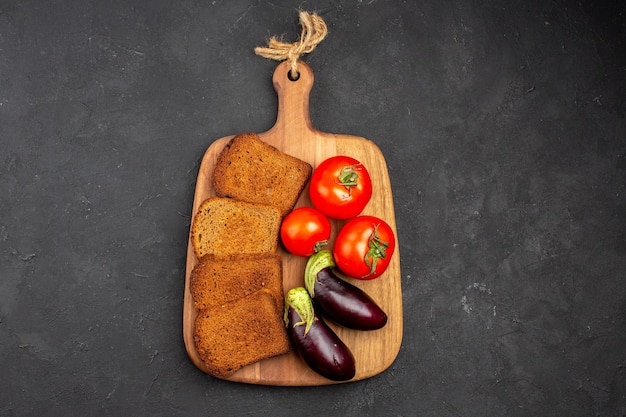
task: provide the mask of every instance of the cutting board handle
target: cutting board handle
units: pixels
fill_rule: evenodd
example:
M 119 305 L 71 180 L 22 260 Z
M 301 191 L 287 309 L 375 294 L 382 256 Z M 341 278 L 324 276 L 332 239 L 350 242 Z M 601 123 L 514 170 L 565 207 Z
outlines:
M 272 78 L 274 87 L 278 96 L 278 108 L 276 122 L 273 128 L 268 133 L 277 131 L 283 134 L 282 136 L 296 136 L 305 136 L 316 131 L 310 119 L 309 108 L 309 95 L 313 85 L 314 79 L 313 71 L 307 64 L 302 61 L 298 61 L 298 65 L 299 77 L 295 80 L 290 79 L 289 73 L 291 67 L 289 61 L 284 61 L 279 64 L 275 70 Z M 285 140 L 292 140 L 286 137 Z

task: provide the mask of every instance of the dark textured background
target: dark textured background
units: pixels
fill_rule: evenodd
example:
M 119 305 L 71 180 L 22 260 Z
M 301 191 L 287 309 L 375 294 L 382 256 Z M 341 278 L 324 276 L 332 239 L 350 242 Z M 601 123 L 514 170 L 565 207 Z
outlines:
M 511 0 L 421 1 L 192 1 L 0 0 L 0 416 L 133 415 L 183 416 L 187 415 L 488 416 L 626 416 L 626 6 L 621 2 Z M 400 244 L 405 330 L 399 357 L 387 371 L 363 382 L 316 388 L 283 388 L 235 384 L 214 379 L 198 371 L 185 354 L 181 330 L 186 243 L 195 180 L 203 152 L 216 138 L 245 131 L 265 131 L 274 124 L 277 101 L 270 79 L 276 63 L 256 56 L 252 50 L 276 33 L 291 42 L 299 36 L 297 8 L 318 11 L 329 25 L 330 36 L 306 59 L 317 77 L 311 97 L 311 117 L 318 130 L 368 137 L 384 151 L 392 183 Z

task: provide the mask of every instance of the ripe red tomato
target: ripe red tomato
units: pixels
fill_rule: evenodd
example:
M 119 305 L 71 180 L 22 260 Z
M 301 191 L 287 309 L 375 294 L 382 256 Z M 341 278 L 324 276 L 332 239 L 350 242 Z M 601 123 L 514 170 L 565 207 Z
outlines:
M 347 156 L 333 156 L 320 163 L 311 176 L 309 195 L 314 206 L 329 217 L 335 219 L 343 220 L 352 218 L 360 214 L 371 198 L 372 192 L 372 185 L 370 176 L 365 166 L 355 159 Z
M 280 233 L 282 242 L 286 249 L 291 253 L 298 256 L 309 256 L 318 251 L 321 247 L 325 245 L 330 237 L 331 229 L 331 225 L 329 221 L 322 213 L 315 209 L 310 207 L 301 207 L 293 210 L 286 216 L 281 225 Z
M 379 277 L 387 268 L 395 249 L 395 236 L 393 230 L 385 221 L 373 216 L 359 216 L 346 223 L 339 232 L 333 247 L 333 254 L 337 267 L 348 276 L 363 280 L 369 280 Z

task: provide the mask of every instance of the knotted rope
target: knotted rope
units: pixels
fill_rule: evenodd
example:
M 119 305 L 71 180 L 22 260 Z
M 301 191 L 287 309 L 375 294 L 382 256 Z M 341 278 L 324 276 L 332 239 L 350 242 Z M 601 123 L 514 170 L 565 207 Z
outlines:
M 276 60 L 278 61 L 289 60 L 291 65 L 290 76 L 294 79 L 298 78 L 297 61 L 300 56 L 306 53 L 310 53 L 327 35 L 327 27 L 323 19 L 316 14 L 300 11 L 299 14 L 299 19 L 302 29 L 299 41 L 292 43 L 288 43 L 280 41 L 274 36 L 269 39 L 267 47 L 255 47 L 255 53 L 265 58 Z

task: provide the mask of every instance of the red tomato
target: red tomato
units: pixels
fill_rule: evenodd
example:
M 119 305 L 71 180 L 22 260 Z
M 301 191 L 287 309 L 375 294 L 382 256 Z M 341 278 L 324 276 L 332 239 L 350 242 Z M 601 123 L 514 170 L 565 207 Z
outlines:
M 314 206 L 329 217 L 335 219 L 343 220 L 352 218 L 360 214 L 371 198 L 372 192 L 372 185 L 370 176 L 366 168 L 356 159 L 346 156 L 334 156 L 323 161 L 313 172 L 310 183 L 310 197 Z
M 301 207 L 295 209 L 286 216 L 281 225 L 280 233 L 282 242 L 286 249 L 291 253 L 298 256 L 309 256 L 318 251 L 321 247 L 325 245 L 330 237 L 331 227 L 329 220 L 322 213 L 315 209 L 310 207 Z
M 346 223 L 340 231 L 335 241 L 333 249 L 333 255 L 338 268 L 346 275 L 357 279 L 370 280 L 378 277 L 386 270 L 395 249 L 395 236 L 393 230 L 385 221 L 373 216 L 359 216 Z

